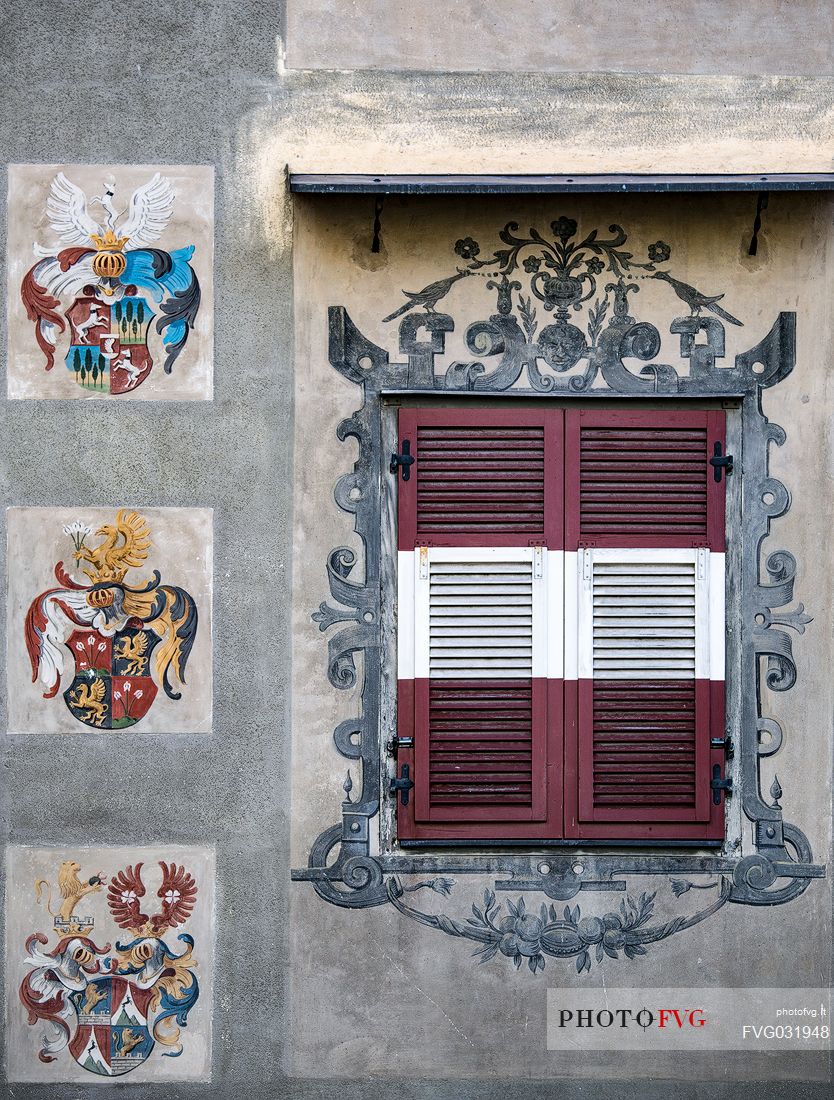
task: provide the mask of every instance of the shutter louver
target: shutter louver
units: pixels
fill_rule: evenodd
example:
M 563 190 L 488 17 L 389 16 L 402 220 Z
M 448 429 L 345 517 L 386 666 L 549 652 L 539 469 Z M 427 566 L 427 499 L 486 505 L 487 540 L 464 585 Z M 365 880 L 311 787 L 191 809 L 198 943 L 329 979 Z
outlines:
M 615 679 L 634 679 L 635 675 L 654 680 L 695 678 L 696 589 L 695 566 L 694 562 L 658 562 L 628 563 L 594 562 L 592 579 L 593 663 L 594 675 Z
M 402 409 L 398 421 L 399 444 L 408 440 L 414 460 L 407 482 L 398 478 L 398 541 L 401 601 L 398 622 L 398 731 L 413 732 L 413 746 L 399 750 L 396 763 L 413 766 L 414 788 L 407 805 L 397 805 L 397 835 L 402 841 L 535 839 L 562 835 L 562 780 L 549 785 L 549 772 L 561 766 L 563 702 L 561 673 L 563 604 L 564 442 L 562 409 L 471 408 L 463 409 Z
M 471 536 L 485 546 L 485 534 L 492 540 L 508 534 L 544 539 L 544 426 L 525 426 L 419 427 L 417 431 L 417 453 L 420 462 L 417 498 L 417 541 L 421 543 L 452 536 Z
M 485 806 L 499 811 L 500 806 L 533 806 L 533 700 L 532 679 L 502 680 L 500 686 L 486 681 L 459 680 L 429 681 L 429 783 L 431 808 L 450 806 L 456 811 L 465 806 Z
M 647 683 L 618 680 L 593 680 L 593 784 L 592 799 L 594 808 L 627 807 L 642 811 L 667 806 L 695 809 L 696 753 L 696 683 L 693 679 Z
M 545 612 L 544 589 L 545 563 L 541 551 L 524 548 L 426 548 L 415 559 L 416 667 L 415 689 L 416 729 L 424 732 L 424 741 L 416 755 L 416 813 L 428 821 L 532 820 L 543 815 L 543 729 Z
M 643 811 L 672 806 L 695 811 L 696 683 L 696 565 L 694 561 L 593 561 L 591 578 L 592 648 L 593 808 L 597 811 L 611 806 Z
M 713 550 L 724 549 L 715 540 L 723 530 L 724 485 L 715 483 L 709 461 L 714 441 L 724 441 L 723 413 L 702 411 L 584 410 L 567 414 L 566 450 L 572 464 L 568 487 L 568 546 L 587 545 L 617 547 L 710 545 Z
M 399 417 L 400 440 L 408 439 L 415 462 L 408 481 L 399 483 L 398 545 L 402 550 L 424 545 L 490 547 L 545 544 L 555 549 L 562 547 L 563 527 L 563 420 L 561 411 L 472 409 L 464 411 L 403 409 Z
M 480 675 L 495 678 L 532 676 L 533 616 L 533 592 L 532 561 L 494 562 L 477 563 L 432 561 L 429 567 L 429 675 L 431 679 Z

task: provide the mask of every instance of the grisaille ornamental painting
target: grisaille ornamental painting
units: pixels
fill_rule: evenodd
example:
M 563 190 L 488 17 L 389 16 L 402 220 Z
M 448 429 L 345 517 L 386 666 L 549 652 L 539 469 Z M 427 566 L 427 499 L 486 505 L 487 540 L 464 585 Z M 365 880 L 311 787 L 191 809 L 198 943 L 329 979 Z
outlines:
M 209 399 L 212 394 L 213 169 L 197 166 L 12 165 L 9 170 L 8 306 L 9 326 L 9 396 L 14 398 Z
M 796 362 L 796 314 L 785 309 L 754 313 L 714 264 L 691 265 L 666 230 L 586 223 L 565 214 L 528 228 L 513 221 L 449 238 L 420 283 L 395 284 L 321 308 L 330 367 L 356 386 L 355 407 L 334 433 L 359 444 L 356 463 L 345 456 L 332 505 L 350 516 L 359 541 L 321 552 L 332 599 L 309 607 L 314 625 L 329 640 L 319 653 L 333 689 L 351 693 L 358 711 L 335 725 L 332 751 L 346 759 L 331 810 L 294 879 L 344 911 L 389 906 L 492 969 L 588 975 L 600 967 L 636 974 L 648 956 L 685 953 L 688 930 L 709 920 L 731 936 L 733 924 L 802 896 L 827 870 L 791 814 L 802 814 L 804 794 L 778 760 L 789 738 L 804 735 L 771 718 L 771 700 L 797 684 L 794 642 L 809 629 L 814 611 L 794 596 L 797 563 L 778 521 L 791 509 L 791 493 L 770 470 L 772 451 L 787 440 L 762 397 L 791 376 Z
M 161 844 L 152 848 L 9 848 L 7 863 L 8 881 L 13 884 L 7 928 L 10 999 L 7 1033 L 13 1078 L 22 1081 L 106 1082 L 129 1074 L 132 1081 L 205 1079 L 210 1070 L 213 945 L 214 856 L 208 849 Z
M 9 715 L 11 732 L 68 732 L 104 735 L 127 731 L 209 732 L 211 728 L 211 617 L 212 515 L 207 509 L 123 507 L 62 509 L 16 508 L 7 510 L 9 573 L 8 629 Z

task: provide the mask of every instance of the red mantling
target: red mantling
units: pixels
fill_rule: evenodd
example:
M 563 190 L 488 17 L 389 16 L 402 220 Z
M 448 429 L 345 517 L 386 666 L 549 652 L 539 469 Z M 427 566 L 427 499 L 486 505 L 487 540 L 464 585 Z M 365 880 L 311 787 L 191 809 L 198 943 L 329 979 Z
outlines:
M 21 287 L 21 295 L 29 320 L 34 321 L 36 341 L 47 359 L 46 369 L 51 370 L 54 364 L 55 347 L 45 336 L 43 330 L 44 322 L 54 325 L 62 332 L 66 326 L 64 319 L 54 309 L 60 305 L 60 300 L 54 297 L 34 279 L 34 273 L 39 264 L 35 264 L 24 276 Z

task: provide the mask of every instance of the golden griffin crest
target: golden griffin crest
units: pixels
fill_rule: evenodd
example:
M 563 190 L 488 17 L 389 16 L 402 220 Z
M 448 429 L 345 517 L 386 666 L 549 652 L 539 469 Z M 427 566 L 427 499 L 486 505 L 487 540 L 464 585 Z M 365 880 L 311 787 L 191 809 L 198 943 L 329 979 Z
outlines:
M 93 584 L 112 583 L 120 584 L 124 579 L 129 568 L 139 568 L 147 558 L 151 544 L 150 530 L 145 519 L 136 512 L 122 509 L 117 514 L 115 523 L 102 525 L 95 533 L 97 537 L 102 536 L 103 540 L 97 547 L 91 548 L 85 545 L 83 536 L 74 554 L 75 560 L 88 562 L 93 568 L 82 570 Z

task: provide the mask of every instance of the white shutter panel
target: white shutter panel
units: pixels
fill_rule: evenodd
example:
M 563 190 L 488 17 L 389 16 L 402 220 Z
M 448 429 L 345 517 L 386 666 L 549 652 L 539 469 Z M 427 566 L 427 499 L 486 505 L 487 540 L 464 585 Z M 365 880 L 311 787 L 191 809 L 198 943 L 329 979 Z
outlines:
M 723 674 L 722 646 L 714 660 L 711 650 L 723 631 L 723 555 L 700 549 L 586 549 L 578 553 L 578 674 L 580 679 L 664 680 L 710 679 L 712 663 Z
M 547 551 L 537 548 L 422 548 L 415 553 L 415 677 L 434 679 L 509 679 L 547 677 L 548 592 L 549 556 Z

